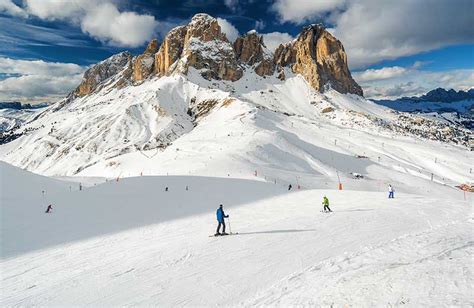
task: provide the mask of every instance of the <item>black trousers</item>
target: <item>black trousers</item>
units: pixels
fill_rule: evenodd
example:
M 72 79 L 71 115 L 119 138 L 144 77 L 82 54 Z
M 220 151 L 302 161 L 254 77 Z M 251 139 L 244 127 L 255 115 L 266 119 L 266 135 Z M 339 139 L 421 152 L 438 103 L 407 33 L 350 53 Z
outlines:
M 218 225 L 216 233 L 221 233 L 219 232 L 222 224 L 223 227 L 223 229 L 222 233 L 225 233 L 225 229 L 226 227 L 225 222 L 218 222 Z
M 331 210 L 328 205 L 324 205 L 324 207 L 323 211 L 327 211 L 326 210 L 328 211 L 332 211 Z

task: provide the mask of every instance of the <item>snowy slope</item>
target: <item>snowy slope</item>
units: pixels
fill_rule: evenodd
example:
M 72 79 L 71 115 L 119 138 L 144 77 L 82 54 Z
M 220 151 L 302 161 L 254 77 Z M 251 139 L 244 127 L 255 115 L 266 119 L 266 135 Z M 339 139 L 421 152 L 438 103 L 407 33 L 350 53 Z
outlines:
M 175 176 L 129 178 L 106 183 L 80 191 L 69 189 L 69 184 L 31 174 L 0 163 L 2 220 L 0 306 L 92 305 L 96 306 L 153 305 L 165 306 L 264 305 L 320 305 L 389 306 L 407 304 L 411 306 L 473 306 L 472 239 L 472 195 L 467 201 L 396 193 L 396 199 L 388 200 L 385 193 L 360 191 L 306 190 L 288 192 L 285 187 L 269 183 L 225 178 Z M 240 234 L 223 238 L 208 237 L 215 229 L 215 208 L 222 202 L 231 219 L 231 228 Z M 334 214 L 319 213 L 322 195 L 328 195 Z M 53 214 L 44 214 L 45 206 L 52 201 L 55 206 Z M 46 190 L 44 198 L 40 190 Z
M 458 193 L 448 187 L 474 180 L 469 170 L 474 156 L 465 147 L 446 142 L 432 141 L 403 129 L 407 124 L 402 122 L 398 113 L 354 95 L 344 95 L 332 90 L 322 94 L 313 90 L 302 77 L 286 71 L 286 80 L 282 81 L 273 76 L 263 78 L 249 71 L 238 82 L 206 81 L 191 67 L 187 77 L 179 75 L 148 80 L 139 85 L 119 89 L 105 86 L 98 92 L 66 103 L 60 102 L 43 113 L 39 119 L 22 128 L 30 131 L 14 141 L 0 147 L 0 158 L 7 162 L 42 174 L 58 176 L 95 176 L 112 178 L 144 175 L 200 175 L 256 179 L 286 185 L 290 184 L 316 188 L 335 188 L 340 178 L 346 188 L 357 190 L 359 186 L 381 191 L 391 181 L 400 191 L 433 194 Z M 428 122 L 417 127 L 419 132 L 433 132 L 433 126 Z M 364 184 L 352 179 L 351 172 L 365 175 Z M 432 173 L 435 184 L 430 183 Z
M 407 98 L 396 100 L 376 100 L 375 103 L 391 108 L 398 111 L 414 113 L 415 114 L 447 123 L 467 128 L 472 131 L 474 128 L 474 98 L 450 102 L 424 101 Z
M 27 122 L 33 118 L 37 114 L 41 112 L 45 108 L 23 109 L 18 109 L 4 108 L 0 110 L 0 132 L 6 131 Z

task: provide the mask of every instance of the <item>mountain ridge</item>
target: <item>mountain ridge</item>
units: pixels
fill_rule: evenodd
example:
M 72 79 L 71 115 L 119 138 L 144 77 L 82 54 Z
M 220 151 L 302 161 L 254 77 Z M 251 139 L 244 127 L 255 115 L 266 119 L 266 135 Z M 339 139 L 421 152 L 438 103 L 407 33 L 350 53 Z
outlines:
M 402 101 L 425 102 L 441 102 L 448 103 L 460 101 L 465 100 L 474 100 L 474 87 L 466 91 L 462 90 L 457 91 L 453 89 L 445 90 L 447 89 L 439 87 L 424 94 L 419 96 L 403 97 L 397 99 L 389 100 L 376 100 L 379 101 L 397 101 L 404 100 Z
M 377 105 L 359 95 L 337 91 L 328 76 L 300 73 L 304 58 L 308 66 L 317 72 L 331 71 L 342 78 L 349 76 L 345 66 L 337 66 L 338 61 L 345 58 L 338 42 L 316 25 L 305 28 L 305 34 L 280 48 L 279 58 L 281 62 L 270 75 L 265 75 L 265 70 L 272 67 L 271 58 L 260 37 L 252 31 L 231 45 L 212 18 L 204 16 L 193 29 L 183 26 L 173 29 L 161 45 L 155 40 L 146 48 L 141 61 L 126 51 L 103 61 L 86 72 L 86 78 L 78 89 L 18 127 L 0 135 L 0 159 L 19 167 L 46 175 L 65 176 L 101 176 L 118 177 L 142 174 L 177 174 L 212 175 L 209 170 L 219 170 L 219 176 L 245 177 L 255 172 L 276 181 L 290 182 L 296 177 L 312 186 L 331 181 L 336 177 L 346 178 L 355 172 L 371 178 L 401 167 L 397 161 L 418 161 L 419 177 L 427 178 L 434 167 L 420 158 L 441 144 L 457 154 L 473 146 L 470 132 L 454 124 L 400 112 Z M 463 181 L 462 172 L 455 173 L 438 168 L 450 174 L 450 181 Z M 416 147 L 411 153 L 398 152 L 397 147 Z M 133 79 L 163 69 L 162 73 L 152 73 L 142 80 Z M 391 151 L 399 154 L 387 154 L 385 146 L 391 144 Z M 325 80 L 324 90 L 313 85 Z M 332 162 L 333 157 L 338 157 L 342 164 Z M 327 61 L 319 58 L 317 54 L 327 55 Z M 147 68 L 145 74 L 140 73 L 141 68 Z M 387 156 L 390 163 L 380 159 Z M 459 169 L 465 168 L 461 159 Z M 230 52 L 232 60 L 225 59 Z M 257 68 L 266 62 L 261 71 Z
M 321 24 L 305 26 L 295 40 L 279 46 L 274 54 L 268 51 L 261 37 L 255 31 L 251 31 L 241 36 L 232 44 L 222 31 L 216 19 L 206 14 L 196 14 L 187 25 L 180 26 L 170 30 L 161 44 L 154 38 L 148 45 L 143 54 L 134 57 L 128 52 L 118 53 L 87 70 L 81 83 L 74 92 L 78 96 L 83 96 L 93 92 L 101 81 L 121 73 L 123 77 L 116 82 L 119 87 L 124 85 L 137 84 L 153 76 L 164 76 L 179 73 L 187 75 L 189 67 L 193 67 L 201 71 L 201 75 L 208 80 L 226 80 L 235 81 L 241 79 L 244 68 L 251 67 L 259 76 L 270 76 L 277 72 L 280 79 L 285 78 L 282 68 L 289 66 L 294 73 L 301 73 L 315 90 L 324 91 L 327 85 L 342 93 L 351 93 L 363 96 L 362 90 L 352 77 L 348 68 L 347 59 L 342 43 L 325 30 Z M 106 68 L 106 64 L 111 65 L 110 69 Z

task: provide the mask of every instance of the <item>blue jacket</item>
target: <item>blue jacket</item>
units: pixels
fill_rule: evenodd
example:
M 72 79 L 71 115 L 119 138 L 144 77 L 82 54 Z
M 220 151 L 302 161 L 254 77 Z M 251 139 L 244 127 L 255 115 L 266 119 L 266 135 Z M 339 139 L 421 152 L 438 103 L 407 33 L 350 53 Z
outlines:
M 224 218 L 227 218 L 228 216 L 229 215 L 225 215 L 224 211 L 222 210 L 224 209 L 218 208 L 216 212 L 217 220 L 219 222 L 224 222 Z

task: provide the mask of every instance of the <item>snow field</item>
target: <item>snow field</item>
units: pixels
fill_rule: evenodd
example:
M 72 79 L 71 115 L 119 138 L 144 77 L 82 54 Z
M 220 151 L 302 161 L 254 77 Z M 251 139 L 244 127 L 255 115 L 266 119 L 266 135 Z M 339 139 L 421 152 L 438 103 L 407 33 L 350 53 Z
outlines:
M 315 305 L 324 304 L 367 306 L 380 305 L 472 305 L 472 268 L 470 264 L 472 252 L 472 203 L 401 193 L 389 201 L 385 193 L 358 191 L 314 190 L 289 191 L 284 187 L 263 182 L 223 178 L 172 176 L 131 178 L 70 192 L 66 183 L 34 175 L 2 163 L 2 262 L 1 306 L 23 305 L 155 305 L 166 306 L 189 305 Z M 219 203 L 223 203 L 233 231 L 239 235 L 215 238 L 208 236 L 216 231 L 215 212 Z M 41 193 L 21 194 L 20 182 L 32 192 L 48 186 L 47 202 L 42 202 Z M 328 195 L 334 213 L 326 214 L 320 212 L 322 195 Z M 53 214 L 44 214 L 45 205 L 52 200 L 55 206 Z

